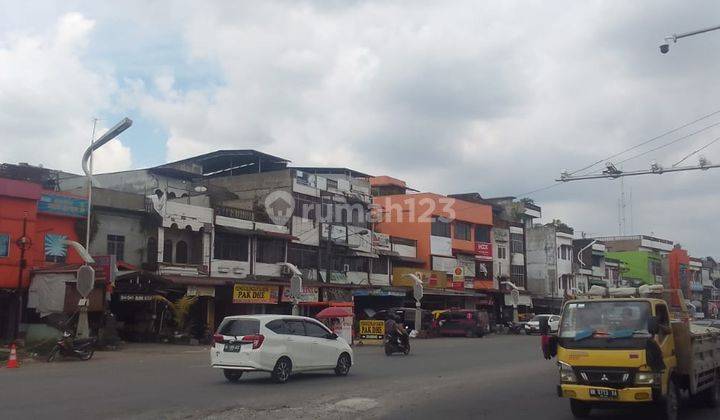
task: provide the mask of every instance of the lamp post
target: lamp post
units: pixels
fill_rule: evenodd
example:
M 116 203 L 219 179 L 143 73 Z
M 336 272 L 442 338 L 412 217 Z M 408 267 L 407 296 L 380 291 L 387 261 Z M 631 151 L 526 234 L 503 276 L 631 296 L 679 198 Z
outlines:
M 101 147 L 116 137 L 132 125 L 132 121 L 128 118 L 125 118 L 110 129 L 96 141 L 94 141 L 95 125 L 93 128 L 93 140 L 88 148 L 83 155 L 82 160 L 82 168 L 87 177 L 88 196 L 86 234 L 84 248 L 74 241 L 66 241 L 67 244 L 73 246 L 78 252 L 84 260 L 85 264 L 78 270 L 76 287 L 82 297 L 78 303 L 80 309 L 76 335 L 79 338 L 85 338 L 89 337 L 89 330 L 87 312 L 89 305 L 89 295 L 94 285 L 95 274 L 93 269 L 88 265 L 94 261 L 90 255 L 90 246 L 89 248 L 91 225 L 92 193 L 92 165 L 91 161 L 93 151 Z

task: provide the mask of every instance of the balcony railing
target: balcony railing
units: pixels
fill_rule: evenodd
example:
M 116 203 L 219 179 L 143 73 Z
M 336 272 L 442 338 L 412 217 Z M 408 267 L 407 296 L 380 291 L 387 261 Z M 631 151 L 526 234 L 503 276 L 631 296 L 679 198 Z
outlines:
M 215 214 L 220 216 L 251 221 L 255 221 L 254 212 L 251 210 L 221 206 L 215 207 Z

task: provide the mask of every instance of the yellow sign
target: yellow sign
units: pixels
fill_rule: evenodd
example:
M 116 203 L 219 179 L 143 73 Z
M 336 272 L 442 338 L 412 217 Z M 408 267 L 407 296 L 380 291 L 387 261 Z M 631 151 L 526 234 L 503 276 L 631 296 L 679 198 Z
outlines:
M 261 286 L 253 285 L 235 284 L 233 290 L 233 303 L 269 304 L 278 304 L 278 286 Z
M 385 332 L 385 325 L 384 321 L 380 320 L 362 320 L 359 322 L 360 332 L 360 339 L 383 339 Z
M 447 288 L 447 274 L 443 272 L 423 269 L 404 267 L 395 267 L 392 272 L 392 286 L 413 287 L 414 281 L 404 275 L 409 274 L 413 274 L 418 275 L 421 279 L 425 288 Z

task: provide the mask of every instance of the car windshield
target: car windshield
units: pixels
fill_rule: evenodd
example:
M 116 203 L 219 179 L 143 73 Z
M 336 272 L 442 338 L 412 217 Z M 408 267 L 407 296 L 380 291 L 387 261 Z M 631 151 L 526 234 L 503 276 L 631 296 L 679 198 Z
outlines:
M 619 301 L 601 301 L 596 302 L 590 302 L 570 303 L 566 306 L 560 329 L 560 337 L 578 340 L 582 340 L 597 336 L 603 336 L 611 338 L 624 338 L 631 337 L 637 334 L 648 334 L 647 323 L 650 313 L 650 306 L 648 302 Z

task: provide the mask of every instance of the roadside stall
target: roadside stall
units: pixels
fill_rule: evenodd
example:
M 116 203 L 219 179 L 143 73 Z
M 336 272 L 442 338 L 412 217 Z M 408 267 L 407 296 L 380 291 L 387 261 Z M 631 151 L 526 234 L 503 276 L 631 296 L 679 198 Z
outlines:
M 352 331 L 354 318 L 352 308 L 352 304 L 348 305 L 346 304 L 341 306 L 330 306 L 317 313 L 315 317 L 322 322 L 336 334 L 344 339 L 351 345 L 353 341 L 353 336 Z

